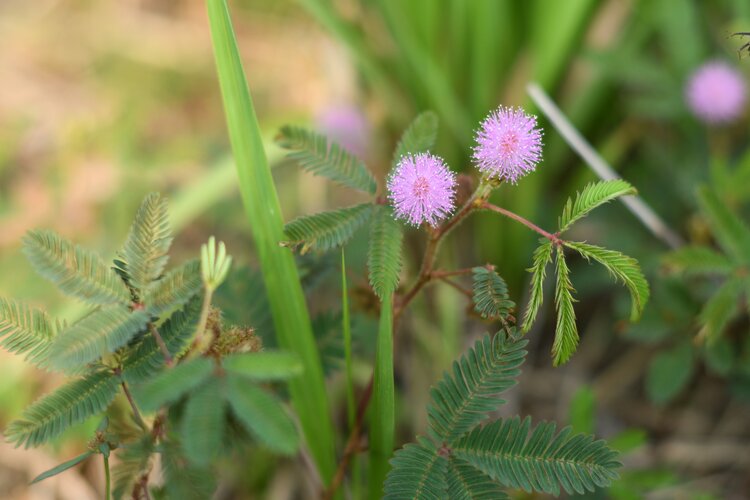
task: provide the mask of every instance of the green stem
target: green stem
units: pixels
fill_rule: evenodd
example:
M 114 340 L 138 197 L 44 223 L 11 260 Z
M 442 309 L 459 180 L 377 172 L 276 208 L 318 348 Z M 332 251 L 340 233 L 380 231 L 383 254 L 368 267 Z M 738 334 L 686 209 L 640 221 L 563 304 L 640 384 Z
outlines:
M 346 382 L 347 409 L 348 415 L 348 428 L 350 432 L 353 428 L 355 419 L 355 404 L 353 377 L 352 356 L 352 347 L 351 330 L 348 299 L 348 292 L 346 274 L 345 252 L 342 246 L 341 255 L 342 293 L 342 327 L 344 340 L 345 358 Z
M 104 500 L 110 500 L 110 492 L 111 486 L 110 473 L 109 460 L 107 455 L 103 455 L 104 466 L 105 476 L 105 493 Z

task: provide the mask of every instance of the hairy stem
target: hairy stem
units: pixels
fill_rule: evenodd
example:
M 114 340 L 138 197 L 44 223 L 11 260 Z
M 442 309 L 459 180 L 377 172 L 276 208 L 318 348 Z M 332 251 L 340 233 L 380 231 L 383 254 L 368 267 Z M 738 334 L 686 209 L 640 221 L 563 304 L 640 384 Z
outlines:
M 124 393 L 131 407 L 133 414 L 134 420 L 136 423 L 142 430 L 147 431 L 148 427 L 142 417 L 140 413 L 129 389 L 125 381 L 121 381 L 121 385 Z
M 562 242 L 558 235 L 547 232 L 531 222 L 517 214 L 508 210 L 485 201 L 481 205 L 482 209 L 490 210 L 505 216 L 522 224 L 553 242 L 556 245 L 560 245 Z
M 151 322 L 149 322 L 148 327 L 154 338 L 165 360 L 165 363 L 168 367 L 173 365 L 173 360 L 165 343 L 156 326 Z

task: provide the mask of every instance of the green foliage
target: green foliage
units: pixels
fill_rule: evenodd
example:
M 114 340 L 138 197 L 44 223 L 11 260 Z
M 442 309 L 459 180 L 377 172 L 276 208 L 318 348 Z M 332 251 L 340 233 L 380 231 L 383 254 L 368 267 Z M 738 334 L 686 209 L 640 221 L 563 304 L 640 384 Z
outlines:
M 117 499 L 124 498 L 132 491 L 136 480 L 145 472 L 149 469 L 154 448 L 153 440 L 147 436 L 143 438 L 128 444 L 121 448 L 118 454 L 118 462 L 114 467 L 112 473 L 114 481 L 114 487 L 112 493 L 113 498 Z
M 375 292 L 382 300 L 386 295 L 390 295 L 397 289 L 402 262 L 401 247 L 403 236 L 401 227 L 394 219 L 389 208 L 382 205 L 375 207 L 371 226 L 367 264 L 369 271 L 369 281 Z
M 210 375 L 214 369 L 214 363 L 209 358 L 195 358 L 183 362 L 168 370 L 162 372 L 142 385 L 135 388 L 134 393 L 136 401 L 144 412 L 152 412 L 167 404 L 177 401 L 181 396 L 202 384 Z
M 225 423 L 225 409 L 223 380 L 214 378 L 196 389 L 189 397 L 180 426 L 180 433 L 181 441 L 186 457 L 193 463 L 200 466 L 210 465 L 220 454 L 224 443 Z
M 325 177 L 346 186 L 374 195 L 378 187 L 374 178 L 365 165 L 355 156 L 339 145 L 327 139 L 324 135 L 293 126 L 285 126 L 280 129 L 277 141 L 281 147 L 292 151 L 288 157 L 298 162 L 303 169 L 311 173 Z
M 616 452 L 609 448 L 603 440 L 596 441 L 590 436 L 573 433 L 568 426 L 555 435 L 556 424 L 544 421 L 531 430 L 531 420 L 527 417 L 522 421 L 517 417 L 507 420 L 501 419 L 477 428 L 456 443 L 453 449 L 455 455 L 502 484 L 529 492 L 538 491 L 558 496 L 561 487 L 568 494 L 594 491 L 596 487 L 606 487 L 617 478 L 616 468 L 620 466 Z
M 25 354 L 25 360 L 38 365 L 43 364 L 50 344 L 61 325 L 54 325 L 46 313 L 42 311 L 12 300 L 0 299 L 0 346 L 12 353 Z
M 617 476 L 615 470 L 620 466 L 616 453 L 602 441 L 594 441 L 591 436 L 573 433 L 569 427 L 557 433 L 555 423 L 541 423 L 532 430 L 530 419 L 502 419 L 481 425 L 487 414 L 504 402 L 495 395 L 513 386 L 526 353 L 524 348 L 528 341 L 518 338 L 516 333 L 499 332 L 494 339 L 487 336 L 475 343 L 474 347 L 453 365 L 452 373 L 446 373 L 442 381 L 431 392 L 431 401 L 428 410 L 430 429 L 429 437 L 417 437 L 417 444 L 409 444 L 397 452 L 391 462 L 393 468 L 385 482 L 385 498 L 394 499 L 461 498 L 507 499 L 502 486 L 559 495 L 561 487 L 567 493 L 591 491 L 596 487 L 607 487 Z
M 201 277 L 207 293 L 210 295 L 223 283 L 227 276 L 232 263 L 232 257 L 226 253 L 226 246 L 222 240 L 217 244 L 214 236 L 211 236 L 206 244 L 201 245 Z
M 151 284 L 148 288 L 143 299 L 147 309 L 152 315 L 159 315 L 182 306 L 203 289 L 203 284 L 200 269 L 200 262 L 196 260 L 191 260 L 171 270 L 159 280 Z
M 704 214 L 710 223 L 713 233 L 722 249 L 735 260 L 746 264 L 750 263 L 750 230 L 745 223 L 720 200 L 718 195 L 708 187 L 704 186 L 698 190 L 699 201 Z
M 284 230 L 288 241 L 283 244 L 294 247 L 302 246 L 300 253 L 305 253 L 310 250 L 322 251 L 324 252 L 343 245 L 349 241 L 356 230 L 364 224 L 370 217 L 373 205 L 369 202 L 358 205 L 296 218 L 285 225 Z
M 493 338 L 486 334 L 482 339 L 476 342 L 473 348 L 453 363 L 452 373 L 446 373 L 436 387 L 431 390 L 431 401 L 427 409 L 431 435 L 438 441 L 450 443 L 485 419 L 488 413 L 505 401 L 497 398 L 497 394 L 505 391 L 516 384 L 515 378 L 521 373 L 519 367 L 523 363 L 526 353 L 524 349 L 528 341 L 515 341 L 503 335 L 497 335 Z
M 621 196 L 636 194 L 636 190 L 624 180 L 619 179 L 615 180 L 603 181 L 587 184 L 581 192 L 576 195 L 575 201 L 569 198 L 564 207 L 563 212 L 559 220 L 559 231 L 563 232 L 570 228 L 576 221 L 584 217 L 594 209 L 601 205 L 609 202 Z
M 303 368 L 298 356 L 294 353 L 265 351 L 264 352 L 241 354 L 233 354 L 223 358 L 222 365 L 224 369 L 237 375 L 251 380 L 260 381 L 286 380 L 302 373 Z
M 733 277 L 724 282 L 704 305 L 700 313 L 699 318 L 702 328 L 700 332 L 701 337 L 705 338 L 711 341 L 715 340 L 721 334 L 725 328 L 738 312 L 739 297 L 744 291 L 745 280 L 738 277 Z
M 109 370 L 99 370 L 91 373 L 65 385 L 54 392 L 40 399 L 24 410 L 20 418 L 10 423 L 5 433 L 8 440 L 17 446 L 36 447 L 55 437 L 71 426 L 81 422 L 91 416 L 102 412 L 112 401 L 118 389 L 118 381 Z
M 476 267 L 472 269 L 473 277 L 473 300 L 475 307 L 475 311 L 480 314 L 483 318 L 500 318 L 504 320 L 511 312 L 515 307 L 515 303 L 509 299 L 507 286 L 504 280 L 494 270 L 483 267 Z
M 32 480 L 29 484 L 34 484 L 59 474 L 75 466 L 89 458 L 89 457 L 95 453 L 91 451 L 86 451 L 76 457 L 40 474 Z
M 694 370 L 693 357 L 693 348 L 689 342 L 682 342 L 670 349 L 659 353 L 652 360 L 648 368 L 646 379 L 646 389 L 650 399 L 657 404 L 664 404 L 669 402 L 681 392 L 689 381 Z
M 149 317 L 144 311 L 132 311 L 124 306 L 117 305 L 97 310 L 61 332 L 52 342 L 49 348 L 49 365 L 53 368 L 65 371 L 74 370 L 120 348 L 146 327 Z
M 533 324 L 537 316 L 538 311 L 543 302 L 545 272 L 547 264 L 551 262 L 553 249 L 551 240 L 544 239 L 541 244 L 535 251 L 533 257 L 533 266 L 527 270 L 532 273 L 531 288 L 531 294 L 524 316 L 522 331 L 527 332 Z
M 109 267 L 96 255 L 68 241 L 51 231 L 35 230 L 28 233 L 23 240 L 24 252 L 34 268 L 38 273 L 55 284 L 65 293 L 95 305 L 130 304 L 130 291 L 113 269 Z
M 425 111 L 416 117 L 402 135 L 394 152 L 393 163 L 394 168 L 398 163 L 404 155 L 426 152 L 433 148 L 437 137 L 438 129 L 438 115 L 432 111 Z
M 570 242 L 566 241 L 564 245 L 577 251 L 588 260 L 594 259 L 606 268 L 612 276 L 621 281 L 629 290 L 632 302 L 630 320 L 635 321 L 639 319 L 650 296 L 649 286 L 636 260 L 619 252 L 581 242 Z
M 140 298 L 149 285 L 160 277 L 168 260 L 167 253 L 172 242 L 171 231 L 169 225 L 167 200 L 156 193 L 150 193 L 143 201 L 137 213 L 120 256 L 122 261 L 121 268 L 125 273 L 126 281 L 137 293 Z
M 555 300 L 557 315 L 555 337 L 552 348 L 553 364 L 557 366 L 567 361 L 575 351 L 579 340 L 573 303 L 575 302 L 572 295 L 574 291 L 569 275 L 569 270 L 562 249 L 558 248 L 556 255 L 556 275 Z
M 227 378 L 227 393 L 229 404 L 235 415 L 247 430 L 260 442 L 275 452 L 291 455 L 297 451 L 299 443 L 294 424 L 277 399 L 262 388 L 248 383 L 245 378 L 229 374 Z
M 165 480 L 164 491 L 164 498 L 186 500 L 204 500 L 211 497 L 216 487 L 216 473 L 208 468 L 196 466 L 188 461 L 179 445 L 171 440 L 162 445 L 161 458 L 164 469 Z
M 734 265 L 731 260 L 724 255 L 710 248 L 698 246 L 686 246 L 667 254 L 664 258 L 664 262 L 674 271 L 681 272 L 688 276 L 701 275 L 717 275 L 724 276 L 729 274 L 734 270 Z

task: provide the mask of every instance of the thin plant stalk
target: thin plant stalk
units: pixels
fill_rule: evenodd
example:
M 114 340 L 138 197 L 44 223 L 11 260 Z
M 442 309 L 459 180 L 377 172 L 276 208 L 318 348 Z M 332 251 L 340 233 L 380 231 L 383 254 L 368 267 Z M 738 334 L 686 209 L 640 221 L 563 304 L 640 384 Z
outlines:
M 300 422 L 306 443 L 323 483 L 327 484 L 335 472 L 334 435 L 328 409 L 328 400 L 320 357 L 314 338 L 309 315 L 295 262 L 290 251 L 278 245 L 284 239 L 281 208 L 263 145 L 263 140 L 239 54 L 236 40 L 225 0 L 207 0 L 209 19 L 218 75 L 226 114 L 230 139 L 239 177 L 239 185 L 256 248 L 267 291 L 268 298 L 280 346 L 299 355 L 304 367 L 304 375 L 289 382 L 291 401 Z
M 356 415 L 354 391 L 352 359 L 352 342 L 351 333 L 350 314 L 348 302 L 348 291 L 346 275 L 345 251 L 342 247 L 341 255 L 342 293 L 342 327 L 344 343 L 345 357 L 346 385 L 348 425 L 349 431 L 353 428 Z

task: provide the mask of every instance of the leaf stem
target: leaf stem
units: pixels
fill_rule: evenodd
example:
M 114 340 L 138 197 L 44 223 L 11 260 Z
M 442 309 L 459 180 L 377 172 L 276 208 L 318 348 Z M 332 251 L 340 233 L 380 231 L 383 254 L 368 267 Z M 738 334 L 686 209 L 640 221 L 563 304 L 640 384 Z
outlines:
M 123 391 L 131 407 L 133 414 L 134 420 L 139 427 L 144 431 L 148 431 L 148 427 L 142 417 L 140 413 L 129 389 L 124 379 L 121 384 Z
M 505 216 L 522 224 L 544 237 L 548 239 L 558 246 L 562 245 L 562 239 L 556 234 L 549 233 L 530 221 L 517 214 L 506 209 L 485 201 L 481 204 L 481 208 L 493 211 Z
M 103 455 L 104 466 L 105 476 L 105 494 L 104 499 L 109 500 L 110 498 L 111 481 L 110 474 L 109 459 L 107 455 Z
M 171 367 L 173 363 L 173 360 L 167 347 L 163 339 L 154 323 L 150 322 L 148 324 L 149 330 L 153 336 L 165 360 L 165 364 L 169 367 Z

